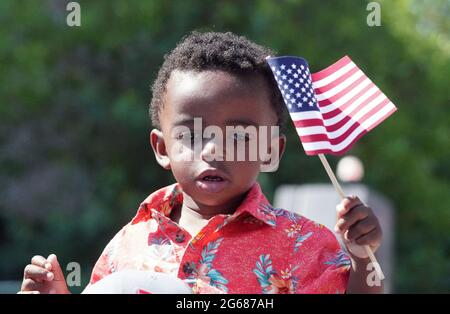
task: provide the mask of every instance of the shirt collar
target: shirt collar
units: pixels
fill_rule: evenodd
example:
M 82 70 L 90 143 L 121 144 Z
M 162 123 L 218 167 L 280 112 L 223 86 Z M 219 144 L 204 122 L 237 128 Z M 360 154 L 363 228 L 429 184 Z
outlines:
M 183 200 L 182 190 L 179 184 L 176 183 L 160 189 L 151 194 L 141 203 L 136 215 L 130 224 L 135 224 L 139 222 L 148 220 L 155 214 L 157 214 L 169 217 L 172 210 L 176 205 L 181 205 Z M 259 185 L 256 181 L 248 192 L 246 196 L 235 212 L 230 218 L 233 220 L 239 217 L 244 213 L 248 213 L 254 217 L 270 226 L 275 227 L 276 225 L 276 216 L 272 207 L 264 195 Z

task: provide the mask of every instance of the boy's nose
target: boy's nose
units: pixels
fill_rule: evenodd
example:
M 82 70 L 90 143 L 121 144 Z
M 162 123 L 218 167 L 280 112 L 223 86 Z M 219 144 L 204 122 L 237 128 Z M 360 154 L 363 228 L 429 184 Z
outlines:
M 220 161 L 224 161 L 223 144 L 218 142 L 220 141 L 213 139 L 204 144 L 203 149 L 202 147 L 200 158 L 205 161 L 214 161 L 212 160 Z

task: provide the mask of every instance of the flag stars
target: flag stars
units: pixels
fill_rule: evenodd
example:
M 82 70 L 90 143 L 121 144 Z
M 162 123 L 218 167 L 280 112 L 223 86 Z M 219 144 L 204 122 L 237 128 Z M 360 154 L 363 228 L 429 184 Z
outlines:
M 315 99 L 310 71 L 306 65 L 300 63 L 296 63 L 291 61 L 284 64 L 280 64 L 276 66 L 271 66 L 274 75 L 289 111 L 294 111 L 313 110 L 317 109 L 317 100 Z

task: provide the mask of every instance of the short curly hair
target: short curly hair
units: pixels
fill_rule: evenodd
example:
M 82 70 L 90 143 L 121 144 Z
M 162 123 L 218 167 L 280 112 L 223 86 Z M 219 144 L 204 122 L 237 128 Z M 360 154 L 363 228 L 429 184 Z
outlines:
M 160 69 L 152 87 L 152 99 L 149 108 L 149 113 L 154 127 L 160 128 L 160 113 L 163 107 L 163 97 L 166 90 L 166 85 L 173 70 L 192 70 L 196 71 L 215 70 L 220 70 L 231 73 L 238 76 L 240 75 L 245 76 L 251 74 L 261 75 L 265 80 L 269 89 L 270 100 L 278 118 L 277 125 L 282 126 L 285 120 L 285 112 L 283 99 L 279 91 L 270 69 L 265 59 L 270 55 L 274 55 L 274 52 L 267 48 L 254 43 L 242 36 L 229 32 L 224 33 L 216 32 L 202 32 L 194 31 L 182 39 L 174 49 L 168 54 L 164 56 L 164 62 Z

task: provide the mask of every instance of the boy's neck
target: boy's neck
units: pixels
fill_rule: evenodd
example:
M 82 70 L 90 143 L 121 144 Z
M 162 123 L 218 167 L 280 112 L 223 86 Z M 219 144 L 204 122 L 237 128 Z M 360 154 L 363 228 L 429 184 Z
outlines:
M 181 211 L 192 217 L 196 219 L 208 220 L 217 215 L 224 214 L 224 215 L 233 214 L 241 203 L 244 198 L 245 198 L 245 194 L 234 199 L 222 205 L 212 206 L 206 205 L 195 201 L 188 195 L 184 193 L 183 196 L 183 202 L 181 207 Z
M 245 197 L 245 194 L 242 196 L 222 206 L 209 206 L 196 202 L 189 196 L 183 193 L 183 202 L 181 206 L 177 208 L 174 208 L 171 214 L 171 219 L 194 236 L 207 224 L 210 219 L 217 215 L 232 215 Z

